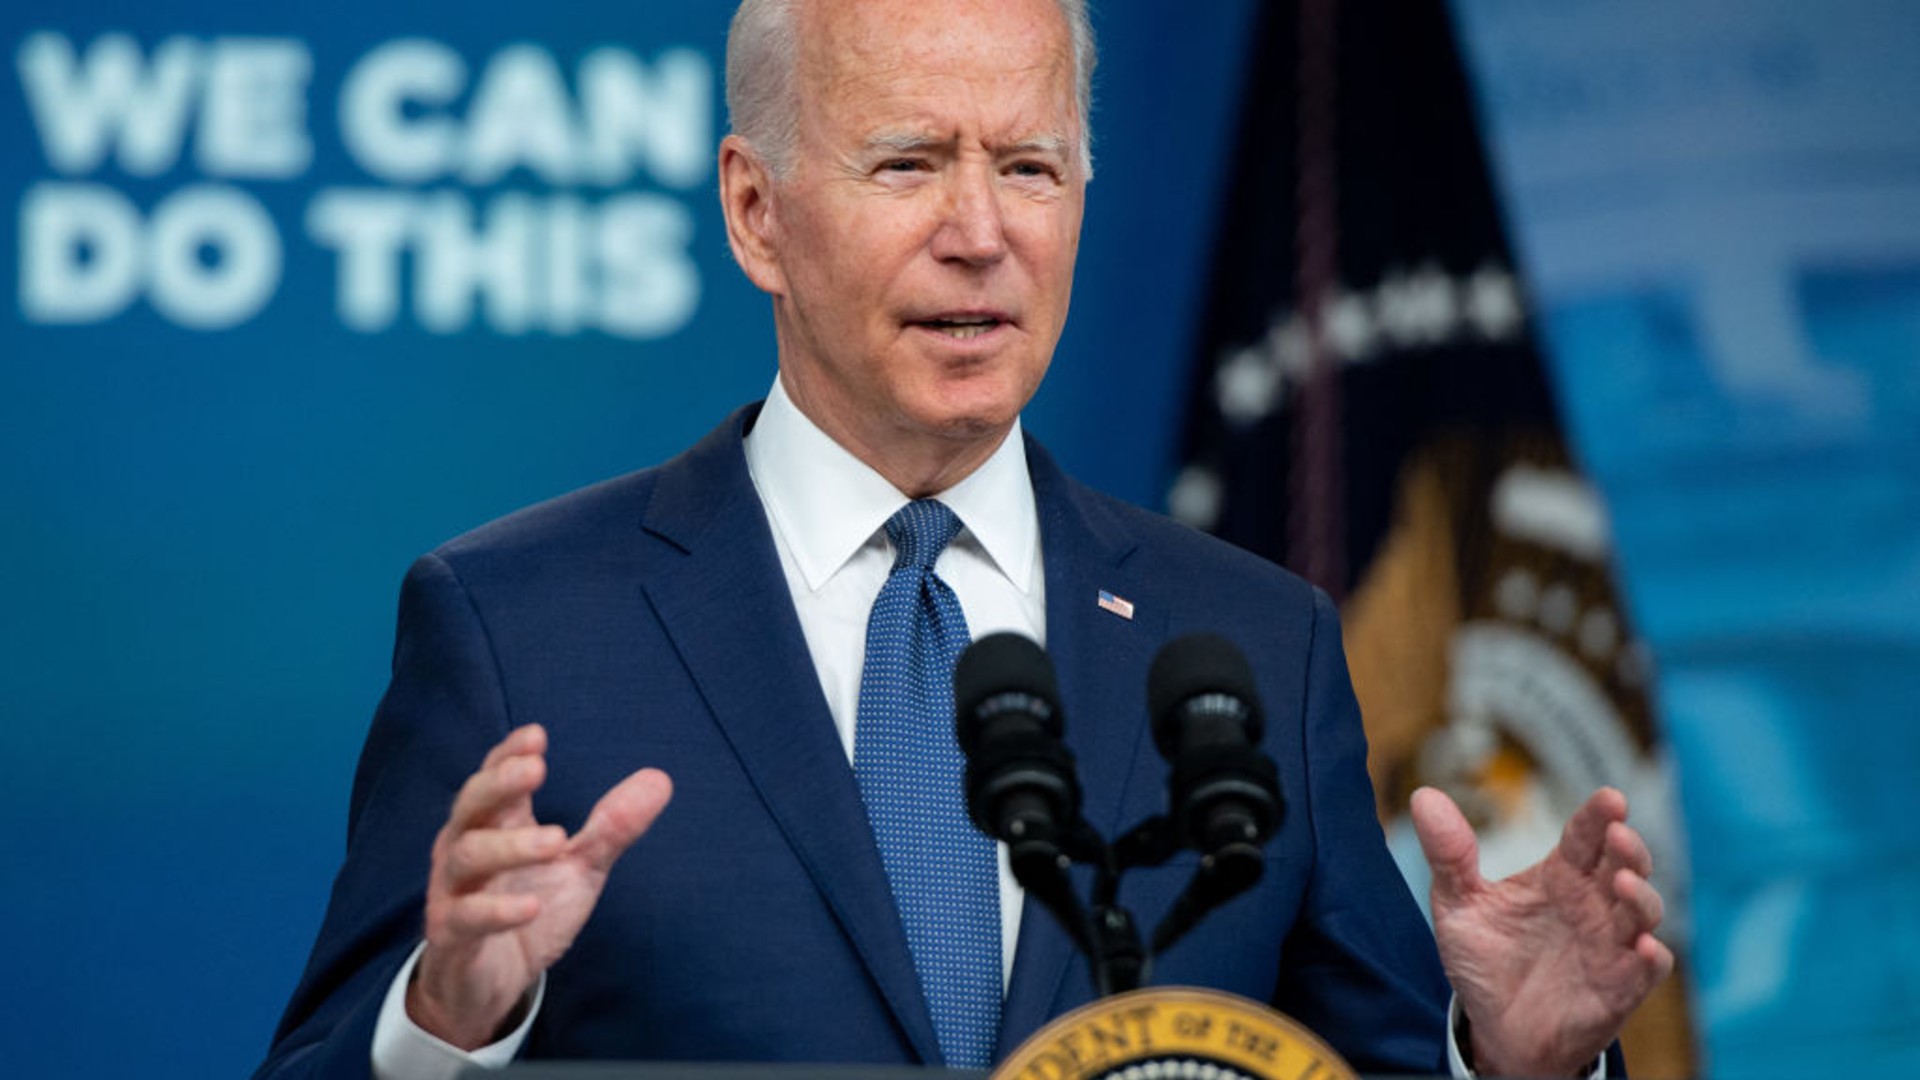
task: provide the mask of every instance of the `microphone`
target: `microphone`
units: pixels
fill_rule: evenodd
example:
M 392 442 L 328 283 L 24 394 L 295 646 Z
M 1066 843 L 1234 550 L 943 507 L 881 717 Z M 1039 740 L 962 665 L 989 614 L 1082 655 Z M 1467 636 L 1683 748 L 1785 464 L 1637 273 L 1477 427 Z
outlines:
M 1173 829 L 1182 842 L 1209 858 L 1258 856 L 1258 849 L 1275 831 L 1283 813 L 1275 763 L 1259 747 L 1264 724 L 1253 673 L 1242 652 L 1228 640 L 1216 634 L 1194 634 L 1172 641 L 1156 656 L 1148 676 L 1148 696 L 1156 748 L 1171 763 L 1170 801 Z
M 1080 820 L 1081 796 L 1073 756 L 1060 740 L 1063 723 L 1057 681 L 1051 662 L 1039 645 L 1018 633 L 995 633 L 973 643 L 961 654 L 955 669 L 956 737 L 967 758 L 966 791 L 970 817 L 983 832 L 1008 844 L 1015 875 L 1035 860 L 1052 867 L 1062 861 L 1062 847 Z
M 1073 756 L 1060 740 L 1063 723 L 1057 681 L 1050 659 L 1036 642 L 1015 633 L 994 633 L 969 645 L 955 666 L 956 737 L 967 759 L 965 783 L 969 815 L 982 832 L 1007 844 L 1011 872 L 1031 897 L 1053 913 L 1084 955 L 1094 961 L 1096 983 L 1106 992 L 1111 989 L 1101 938 L 1075 894 L 1067 871 L 1073 858 L 1098 853 L 1104 846 L 1080 816 L 1081 794 Z
M 1169 797 L 1173 836 L 1202 855 L 1192 880 L 1154 930 L 1151 950 L 1158 956 L 1195 926 L 1202 915 L 1255 885 L 1266 868 L 1260 847 L 1279 825 L 1282 809 L 1276 765 L 1259 747 L 1264 724 L 1252 671 L 1240 650 L 1218 634 L 1195 634 L 1170 642 L 1156 657 L 1149 671 L 1148 694 L 1156 746 L 1170 764 Z

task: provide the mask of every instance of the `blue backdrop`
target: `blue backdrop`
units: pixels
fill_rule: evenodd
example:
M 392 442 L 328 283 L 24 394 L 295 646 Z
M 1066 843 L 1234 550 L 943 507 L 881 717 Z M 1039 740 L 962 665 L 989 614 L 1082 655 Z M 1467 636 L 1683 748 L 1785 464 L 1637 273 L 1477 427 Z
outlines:
M 1904 0 L 1610 0 L 1573 4 L 1458 0 L 1512 219 L 1540 304 L 1555 376 L 1586 466 L 1611 502 L 1622 575 L 1639 631 L 1652 646 L 1692 844 L 1693 949 L 1710 1075 L 1794 1078 L 1836 1071 L 1896 1077 L 1920 1071 L 1920 668 L 1920 186 L 1920 7 Z
M 225 0 L 147 6 L 29 0 L 0 12 L 10 76 L 0 95 L 0 756 L 0 913 L 9 932 L 4 1071 L 24 1075 L 236 1076 L 258 1059 L 308 948 L 340 847 L 351 762 L 383 682 L 396 587 L 415 553 L 514 506 L 667 457 L 772 380 L 767 306 L 728 263 L 711 173 L 726 2 L 554 5 L 406 0 L 275 11 Z M 1821 4 L 1460 1 L 1520 241 L 1545 302 L 1557 376 L 1587 464 L 1611 501 L 1635 620 L 1655 647 L 1694 840 L 1700 992 L 1717 1076 L 1920 1061 L 1920 808 L 1911 779 L 1920 760 L 1920 452 L 1920 258 L 1914 9 L 1898 0 Z M 1097 156 L 1073 320 L 1029 423 L 1086 480 L 1147 505 L 1165 488 L 1252 0 L 1102 5 Z M 1773 1054 L 1789 1020 L 1793 1054 Z

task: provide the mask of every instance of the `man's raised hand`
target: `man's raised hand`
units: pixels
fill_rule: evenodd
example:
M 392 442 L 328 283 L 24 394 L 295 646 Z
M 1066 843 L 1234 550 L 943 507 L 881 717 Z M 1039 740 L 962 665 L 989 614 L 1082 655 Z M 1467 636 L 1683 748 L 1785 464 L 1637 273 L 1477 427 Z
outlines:
M 1479 875 L 1477 839 L 1453 800 L 1433 788 L 1415 792 L 1411 805 L 1413 821 L 1431 871 L 1434 926 L 1442 961 L 1471 1026 L 1473 1059 L 1480 1076 L 1582 1076 L 1618 1033 L 1627 1016 L 1673 968 L 1674 956 L 1652 933 L 1663 916 L 1663 900 L 1647 880 L 1653 865 L 1644 841 L 1627 823 L 1627 801 L 1617 789 L 1601 788 L 1571 817 L 1555 850 L 1538 864 L 1500 881 L 1488 882 Z
M 532 813 L 532 795 L 545 780 L 547 735 L 539 725 L 515 729 L 494 748 L 458 793 L 447 822 L 435 839 L 426 896 L 425 947 L 406 995 L 406 1010 L 415 1024 L 444 1041 L 469 1050 L 491 1043 L 510 1030 L 524 998 L 541 974 L 564 954 L 591 913 L 614 861 L 649 828 L 672 796 L 669 777 L 655 768 L 635 771 L 600 799 L 579 831 L 569 838 L 560 826 L 538 824 Z

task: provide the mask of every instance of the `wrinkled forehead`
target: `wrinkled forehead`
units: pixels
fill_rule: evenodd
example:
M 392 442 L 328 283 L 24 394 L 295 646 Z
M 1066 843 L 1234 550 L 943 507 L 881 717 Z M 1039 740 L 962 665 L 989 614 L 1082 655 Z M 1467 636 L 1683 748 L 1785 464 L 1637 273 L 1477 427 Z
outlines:
M 1056 0 L 1001 0 L 985 3 L 962 0 L 814 0 L 798 12 L 799 90 L 802 101 L 816 107 L 882 106 L 887 99 L 966 100 L 986 94 L 1019 102 L 1024 122 L 1052 127 L 1067 123 L 1077 130 L 1072 48 L 1068 28 Z

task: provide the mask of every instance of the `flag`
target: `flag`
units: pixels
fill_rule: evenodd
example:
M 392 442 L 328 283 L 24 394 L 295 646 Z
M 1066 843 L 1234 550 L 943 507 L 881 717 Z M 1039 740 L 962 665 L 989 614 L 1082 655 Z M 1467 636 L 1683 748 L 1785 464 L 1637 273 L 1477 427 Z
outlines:
M 1297 570 L 1340 601 L 1349 662 L 1366 721 L 1378 807 L 1397 859 L 1424 899 L 1425 868 L 1405 813 L 1412 789 L 1431 783 L 1458 800 L 1482 838 L 1483 871 L 1496 877 L 1531 864 L 1551 848 L 1566 817 L 1601 783 L 1622 788 L 1657 860 L 1655 880 L 1669 903 L 1663 935 L 1682 957 L 1681 973 L 1630 1020 L 1623 1042 L 1636 1077 L 1689 1076 L 1697 1071 L 1684 985 L 1687 877 L 1671 769 L 1654 714 L 1651 665 L 1613 578 L 1606 509 L 1570 453 L 1505 234 L 1444 0 L 1301 0 L 1261 5 L 1183 435 L 1183 461 L 1167 501 L 1176 516 Z

